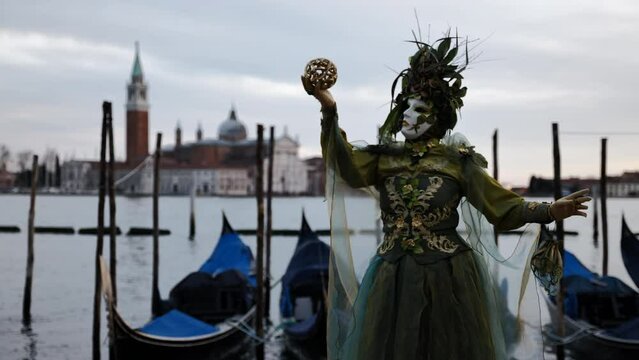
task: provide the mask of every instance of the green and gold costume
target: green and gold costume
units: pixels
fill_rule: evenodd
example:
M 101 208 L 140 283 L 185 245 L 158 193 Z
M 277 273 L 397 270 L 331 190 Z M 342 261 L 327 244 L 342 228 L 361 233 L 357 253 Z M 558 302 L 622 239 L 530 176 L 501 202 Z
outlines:
M 486 160 L 466 143 L 449 143 L 436 139 L 359 149 L 349 144 L 343 131 L 339 130 L 336 109 L 323 110 L 321 142 L 329 176 L 327 191 L 331 203 L 332 247 L 333 251 L 329 311 L 329 359 L 505 359 L 510 357 L 525 335 L 521 323 L 519 306 L 523 304 L 524 291 L 528 285 L 530 255 L 536 244 L 525 244 L 511 260 L 519 262 L 517 275 L 510 278 L 520 282 L 511 300 L 501 294 L 498 286 L 497 267 L 490 264 L 489 256 L 496 256 L 498 264 L 507 265 L 507 260 L 482 249 L 495 245 L 483 243 L 481 236 L 492 233 L 492 228 L 482 228 L 479 217 L 464 220 L 475 240 L 463 237 L 456 231 L 461 219 L 458 209 L 462 200 L 466 207 L 479 210 L 498 230 L 516 229 L 528 223 L 550 223 L 548 204 L 526 201 L 518 195 L 504 188 L 485 172 Z M 359 287 L 355 290 L 348 262 L 350 256 L 346 232 L 336 228 L 346 225 L 346 212 L 336 195 L 339 181 L 353 188 L 375 188 L 379 195 L 384 237 Z

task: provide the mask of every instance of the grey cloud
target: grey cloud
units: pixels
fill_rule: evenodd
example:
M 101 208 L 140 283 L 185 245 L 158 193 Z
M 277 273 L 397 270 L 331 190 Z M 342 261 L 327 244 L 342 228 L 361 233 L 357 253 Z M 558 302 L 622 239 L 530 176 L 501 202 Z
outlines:
M 3 2 L 0 17 L 0 42 L 6 34 L 42 34 L 47 40 L 42 49 L 28 48 L 28 42 L 13 44 L 19 51 L 7 52 L 8 47 L 0 46 L 0 142 L 7 143 L 15 150 L 59 145 L 64 153 L 93 154 L 99 129 L 100 104 L 103 99 L 113 100 L 117 126 L 116 147 L 123 149 L 124 90 L 133 59 L 133 41 L 141 41 L 143 67 L 150 87 L 151 131 L 164 131 L 171 140 L 177 119 L 181 119 L 186 139 L 193 137 L 198 122 L 202 122 L 206 136 L 215 136 L 219 123 L 227 116 L 231 103 L 236 102 L 239 115 L 253 135 L 256 122 L 276 125 L 280 131 L 287 125 L 290 134 L 299 134 L 305 154 L 318 153 L 319 108 L 315 101 L 304 94 L 297 80 L 305 63 L 314 56 L 329 57 L 337 63 L 341 78 L 333 90 L 339 104 L 341 124 L 353 140 L 375 141 L 376 125 L 384 121 L 390 98 L 390 84 L 395 75 L 388 67 L 401 71 L 415 46 L 405 43 L 415 26 L 413 1 L 328 1 L 321 4 L 291 1 L 213 2 L 136 1 L 97 3 L 75 0 L 62 2 Z M 449 26 L 459 26 L 460 33 L 483 40 L 475 51 L 481 55 L 466 73 L 469 91 L 458 127 L 485 153 L 490 153 L 490 136 L 494 128 L 501 128 L 503 179 L 522 185 L 530 174 L 551 174 L 548 140 L 551 121 L 559 121 L 562 129 L 598 130 L 612 128 L 636 132 L 634 86 L 639 80 L 636 44 L 639 39 L 639 6 L 629 1 L 588 1 L 515 3 L 511 1 L 480 2 L 464 1 L 417 5 L 424 38 L 430 23 L 432 40 Z M 597 139 L 567 139 L 564 143 L 567 173 L 595 174 L 591 161 L 597 150 Z M 611 139 L 611 173 L 631 166 L 627 139 Z

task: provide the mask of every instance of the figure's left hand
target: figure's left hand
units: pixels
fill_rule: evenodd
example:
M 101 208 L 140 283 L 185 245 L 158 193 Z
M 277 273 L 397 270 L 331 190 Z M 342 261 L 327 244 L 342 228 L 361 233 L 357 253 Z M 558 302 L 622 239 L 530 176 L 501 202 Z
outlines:
M 586 212 L 580 210 L 587 210 L 588 206 L 583 204 L 591 200 L 591 197 L 585 196 L 589 193 L 589 189 L 583 189 L 559 199 L 551 204 L 550 209 L 550 213 L 556 222 L 575 215 L 585 217 L 587 216 Z

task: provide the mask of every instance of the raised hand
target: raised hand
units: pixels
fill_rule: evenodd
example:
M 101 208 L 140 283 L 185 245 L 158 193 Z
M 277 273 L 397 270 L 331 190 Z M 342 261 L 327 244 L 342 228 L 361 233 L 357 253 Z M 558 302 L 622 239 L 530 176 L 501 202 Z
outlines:
M 326 109 L 333 108 L 337 105 L 332 95 L 329 90 L 325 89 L 321 89 L 320 84 L 318 84 L 314 87 L 307 78 L 306 79 L 302 74 L 301 78 L 302 84 L 305 90 L 308 94 L 313 96 L 320 102 L 322 109 Z
M 549 212 L 556 222 L 574 215 L 586 217 L 587 213 L 581 210 L 587 210 L 588 206 L 584 204 L 591 200 L 591 197 L 585 196 L 589 193 L 589 189 L 582 189 L 559 199 L 551 204 Z

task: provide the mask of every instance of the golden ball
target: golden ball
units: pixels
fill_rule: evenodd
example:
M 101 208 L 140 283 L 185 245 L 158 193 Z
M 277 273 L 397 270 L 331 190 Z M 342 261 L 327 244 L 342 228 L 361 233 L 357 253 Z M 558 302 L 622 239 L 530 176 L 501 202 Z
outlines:
M 308 84 L 311 89 L 315 89 L 319 85 L 319 89 L 325 90 L 330 88 L 336 83 L 338 75 L 337 74 L 337 70 L 335 64 L 329 60 L 324 58 L 317 58 L 308 62 L 305 68 L 304 75 L 303 75 Z

